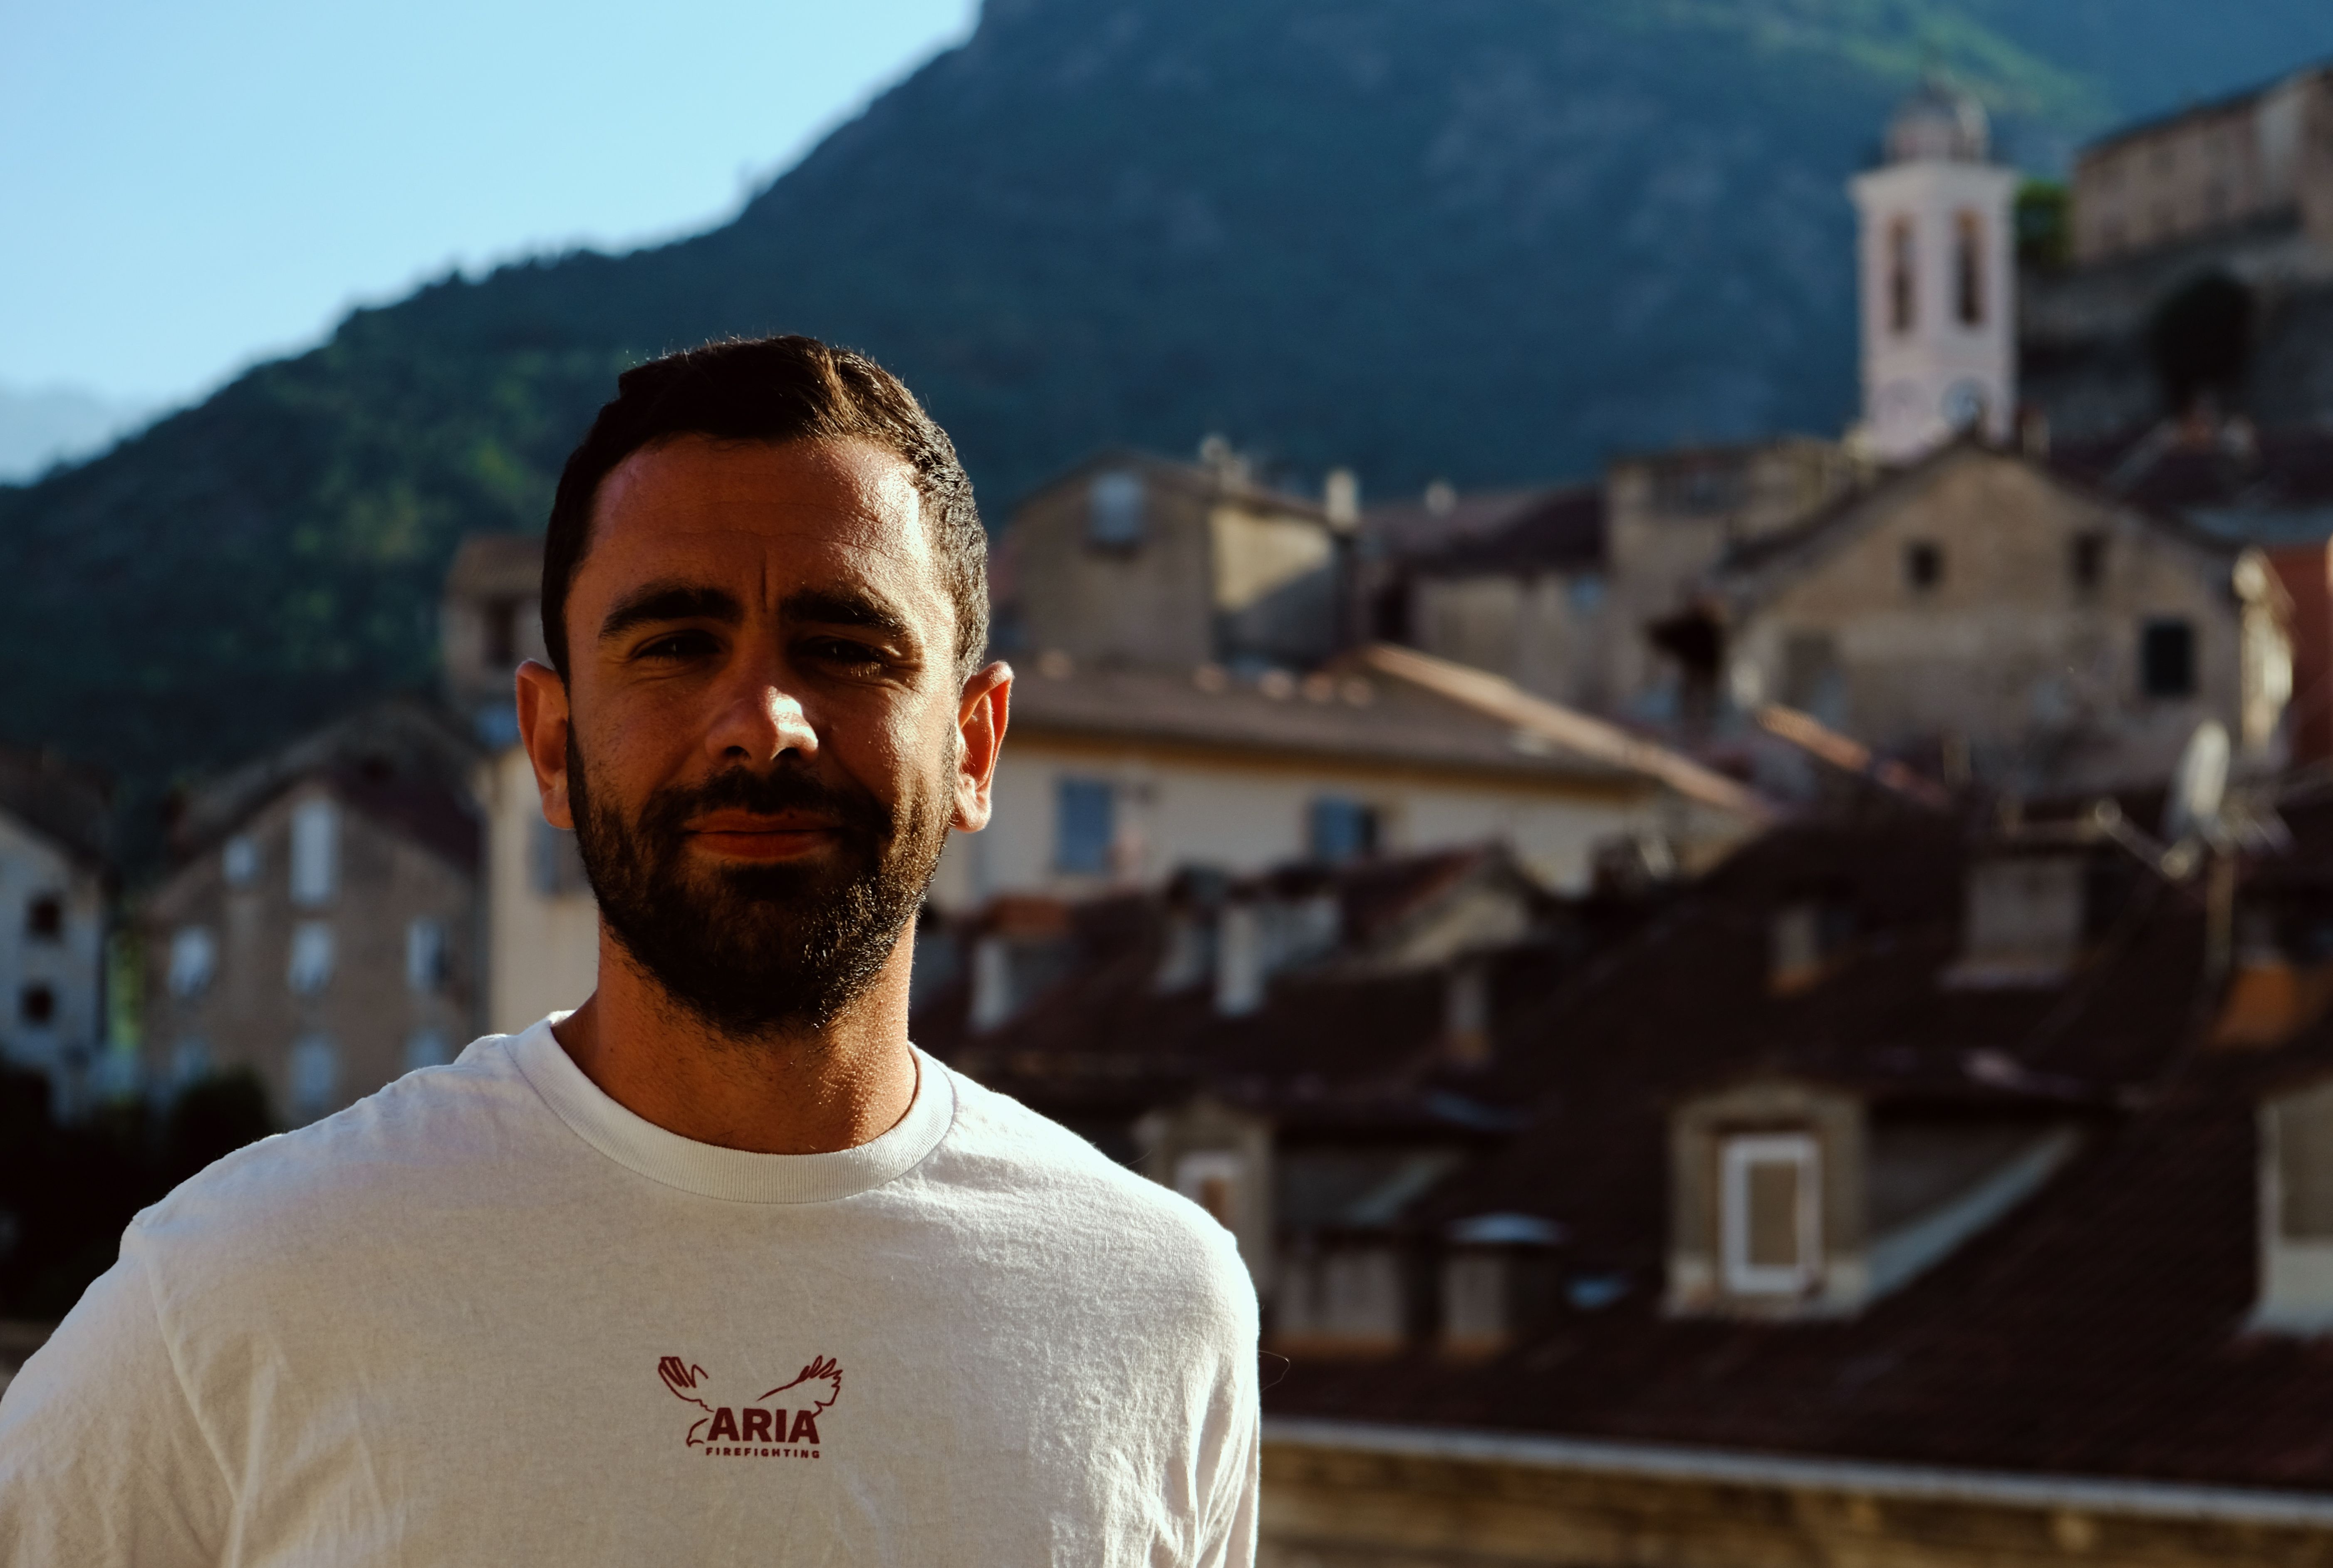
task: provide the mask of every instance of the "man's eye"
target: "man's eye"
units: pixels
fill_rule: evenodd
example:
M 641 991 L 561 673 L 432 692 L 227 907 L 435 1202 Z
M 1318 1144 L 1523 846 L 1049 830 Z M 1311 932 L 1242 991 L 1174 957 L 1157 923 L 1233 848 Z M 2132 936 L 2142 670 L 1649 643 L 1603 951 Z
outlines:
M 809 655 L 824 663 L 851 666 L 871 666 L 881 663 L 883 655 L 878 650 L 867 645 L 844 638 L 820 638 L 811 642 L 805 649 Z
M 714 651 L 716 645 L 711 635 L 699 631 L 691 630 L 673 633 L 658 637 L 644 645 L 637 651 L 636 657 L 663 660 L 674 660 L 701 657 Z

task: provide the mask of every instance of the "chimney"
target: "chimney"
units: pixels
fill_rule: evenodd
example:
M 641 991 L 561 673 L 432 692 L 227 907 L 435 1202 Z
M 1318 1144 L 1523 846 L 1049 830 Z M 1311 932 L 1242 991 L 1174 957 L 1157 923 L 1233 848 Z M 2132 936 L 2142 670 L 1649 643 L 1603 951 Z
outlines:
M 1263 1003 L 1267 977 L 1259 910 L 1249 902 L 1226 904 L 1219 919 L 1216 945 L 1215 1009 L 1224 1016 L 1243 1016 L 1257 1010 Z
M 1444 1052 L 1452 1064 L 1464 1067 L 1487 1066 L 1492 1057 L 1490 977 L 1488 964 L 1480 959 L 1459 961 L 1449 969 L 1445 982 Z
M 1359 521 L 1359 486 L 1357 475 L 1349 468 L 1339 467 L 1329 471 L 1324 484 L 1324 507 L 1330 525 L 1340 533 L 1349 533 L 1356 530 Z
M 1010 945 L 1004 937 L 994 933 L 983 936 L 973 948 L 969 1026 L 974 1032 L 984 1032 L 1001 1025 L 1012 1017 L 1015 1009 L 1013 993 L 1013 964 Z

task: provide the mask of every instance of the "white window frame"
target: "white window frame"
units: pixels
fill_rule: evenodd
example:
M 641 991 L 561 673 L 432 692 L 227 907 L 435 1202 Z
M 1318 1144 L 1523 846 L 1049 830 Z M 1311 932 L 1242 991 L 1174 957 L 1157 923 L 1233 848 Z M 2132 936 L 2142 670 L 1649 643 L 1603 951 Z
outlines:
M 1819 1140 L 1806 1132 L 1726 1135 L 1720 1143 L 1718 1205 L 1722 1276 L 1725 1290 L 1738 1296 L 1793 1296 L 1806 1294 L 1819 1278 L 1823 1249 L 1820 1197 L 1821 1163 Z M 1789 1164 L 1798 1168 L 1797 1232 L 1801 1249 L 1798 1265 L 1785 1267 L 1753 1263 L 1750 1256 L 1750 1173 L 1753 1165 Z

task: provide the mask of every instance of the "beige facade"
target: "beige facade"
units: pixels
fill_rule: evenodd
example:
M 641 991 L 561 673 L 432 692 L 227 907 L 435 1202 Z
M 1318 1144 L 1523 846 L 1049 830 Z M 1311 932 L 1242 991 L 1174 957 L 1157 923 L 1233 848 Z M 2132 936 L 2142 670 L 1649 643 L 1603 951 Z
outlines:
M 52 1085 L 53 1102 L 60 1113 L 71 1116 L 86 1104 L 100 1044 L 103 961 L 107 912 L 102 869 L 92 858 L 0 805 L 0 1056 L 9 1066 L 43 1074 Z
M 1876 487 L 1783 546 L 1741 561 L 1723 576 L 1729 686 L 1738 704 L 1780 702 L 1886 751 L 1962 748 L 1983 776 L 2074 788 L 2166 778 L 2198 724 L 2213 719 L 2240 740 L 2239 757 L 2259 768 L 2281 756 L 2280 716 L 2292 682 L 2285 604 L 2264 566 L 2232 546 L 2073 487 L 2035 463 L 1963 445 Z
M 298 1124 L 339 1109 L 414 1067 L 449 1061 L 477 1031 L 479 978 L 475 965 L 475 827 L 452 796 L 365 778 L 318 772 L 295 779 L 184 863 L 146 902 L 137 920 L 144 958 L 145 1045 L 149 1081 L 167 1091 L 212 1073 L 245 1066 L 259 1074 L 276 1117 Z
M 596 986 L 599 915 L 571 835 L 546 823 L 531 766 L 523 750 L 512 745 L 480 764 L 476 790 L 485 819 L 484 893 L 485 903 L 486 1028 L 496 1032 L 515 1032 L 554 1010 L 572 1009 L 589 997 Z
M 1228 453 L 1215 453 L 1212 462 L 1195 466 L 1128 454 L 1105 454 L 1039 491 L 1015 512 L 992 569 L 995 647 L 1009 654 L 1061 653 L 1080 660 L 1186 668 L 1204 663 L 1307 667 L 1335 650 L 1340 628 L 1340 531 L 1324 505 L 1257 486 Z
M 2072 181 L 2075 260 L 2087 265 L 2271 219 L 2297 219 L 2319 252 L 2333 260 L 2333 69 L 2319 68 L 2297 73 L 2258 91 L 2131 129 L 2088 148 L 2077 158 Z

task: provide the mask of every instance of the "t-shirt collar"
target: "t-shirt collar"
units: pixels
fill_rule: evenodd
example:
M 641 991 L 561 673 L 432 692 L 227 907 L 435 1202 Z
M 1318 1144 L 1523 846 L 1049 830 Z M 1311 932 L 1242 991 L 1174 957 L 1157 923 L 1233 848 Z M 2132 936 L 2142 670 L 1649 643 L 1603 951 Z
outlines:
M 914 1100 L 900 1122 L 867 1143 L 831 1152 L 787 1155 L 741 1151 L 692 1141 L 650 1123 L 610 1098 L 579 1068 L 552 1033 L 552 1025 L 569 1015 L 554 1013 L 506 1041 L 510 1056 L 528 1083 L 568 1127 L 600 1153 L 641 1176 L 705 1197 L 756 1203 L 810 1203 L 847 1198 L 879 1186 L 914 1168 L 937 1145 L 953 1123 L 956 1099 L 946 1068 L 917 1049 L 917 1086 Z

